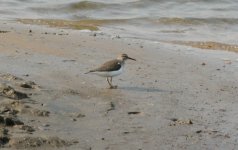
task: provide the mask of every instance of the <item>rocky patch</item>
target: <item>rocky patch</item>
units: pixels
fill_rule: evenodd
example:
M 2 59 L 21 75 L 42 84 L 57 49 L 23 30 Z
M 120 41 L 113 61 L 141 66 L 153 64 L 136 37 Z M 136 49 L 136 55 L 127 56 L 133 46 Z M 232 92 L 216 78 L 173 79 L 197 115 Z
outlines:
M 0 95 L 1 95 L 5 97 L 13 99 L 18 100 L 26 98 L 28 98 L 28 95 L 25 93 L 17 91 L 12 87 L 5 84 L 0 84 Z
M 57 137 L 49 137 L 45 138 L 41 137 L 20 137 L 18 138 L 13 138 L 9 140 L 8 146 L 14 148 L 19 148 L 24 149 L 37 147 L 37 148 L 46 146 L 48 147 L 50 147 L 48 146 L 57 148 L 62 147 L 69 146 L 75 143 L 77 143 L 77 141 L 68 141 L 61 139 Z

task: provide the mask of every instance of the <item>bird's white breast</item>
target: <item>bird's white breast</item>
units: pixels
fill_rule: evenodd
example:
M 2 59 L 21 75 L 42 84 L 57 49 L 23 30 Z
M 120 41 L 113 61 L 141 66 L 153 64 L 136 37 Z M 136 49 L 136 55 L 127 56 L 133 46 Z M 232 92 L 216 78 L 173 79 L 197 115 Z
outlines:
M 104 77 L 112 77 L 120 75 L 123 71 L 123 66 L 121 66 L 121 68 L 119 70 L 115 71 L 105 72 L 107 71 L 103 72 L 93 72 L 94 74 Z

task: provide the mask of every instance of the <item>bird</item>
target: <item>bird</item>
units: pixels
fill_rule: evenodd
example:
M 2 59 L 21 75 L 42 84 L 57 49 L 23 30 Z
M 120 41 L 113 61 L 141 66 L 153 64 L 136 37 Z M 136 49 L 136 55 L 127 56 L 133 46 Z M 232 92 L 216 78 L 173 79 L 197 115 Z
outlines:
M 126 54 L 121 54 L 115 59 L 111 60 L 104 63 L 99 67 L 95 69 L 93 69 L 85 73 L 85 74 L 92 73 L 102 77 L 106 77 L 106 79 L 109 85 L 109 89 L 116 89 L 117 87 L 117 85 L 113 85 L 112 82 L 112 77 L 118 76 L 118 75 L 122 74 L 124 69 L 125 63 L 125 61 L 129 59 L 132 60 L 136 61 L 136 59 L 130 57 Z

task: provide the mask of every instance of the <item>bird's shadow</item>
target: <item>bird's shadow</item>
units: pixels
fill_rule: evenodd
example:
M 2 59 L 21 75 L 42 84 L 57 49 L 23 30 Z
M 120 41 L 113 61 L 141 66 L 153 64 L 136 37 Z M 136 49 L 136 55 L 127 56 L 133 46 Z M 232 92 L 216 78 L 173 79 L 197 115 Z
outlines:
M 173 91 L 158 89 L 160 88 L 156 88 L 148 87 L 150 88 L 146 87 L 139 87 L 133 86 L 135 87 L 132 86 L 130 87 L 119 87 L 118 89 L 130 91 L 145 92 L 171 92 Z

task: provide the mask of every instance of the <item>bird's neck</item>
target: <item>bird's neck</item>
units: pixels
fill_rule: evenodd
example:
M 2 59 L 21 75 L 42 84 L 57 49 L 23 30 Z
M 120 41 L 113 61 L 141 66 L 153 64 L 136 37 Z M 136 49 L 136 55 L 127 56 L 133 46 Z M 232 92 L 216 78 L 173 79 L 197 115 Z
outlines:
M 125 64 L 125 60 L 119 59 L 118 60 L 122 66 L 123 65 Z

